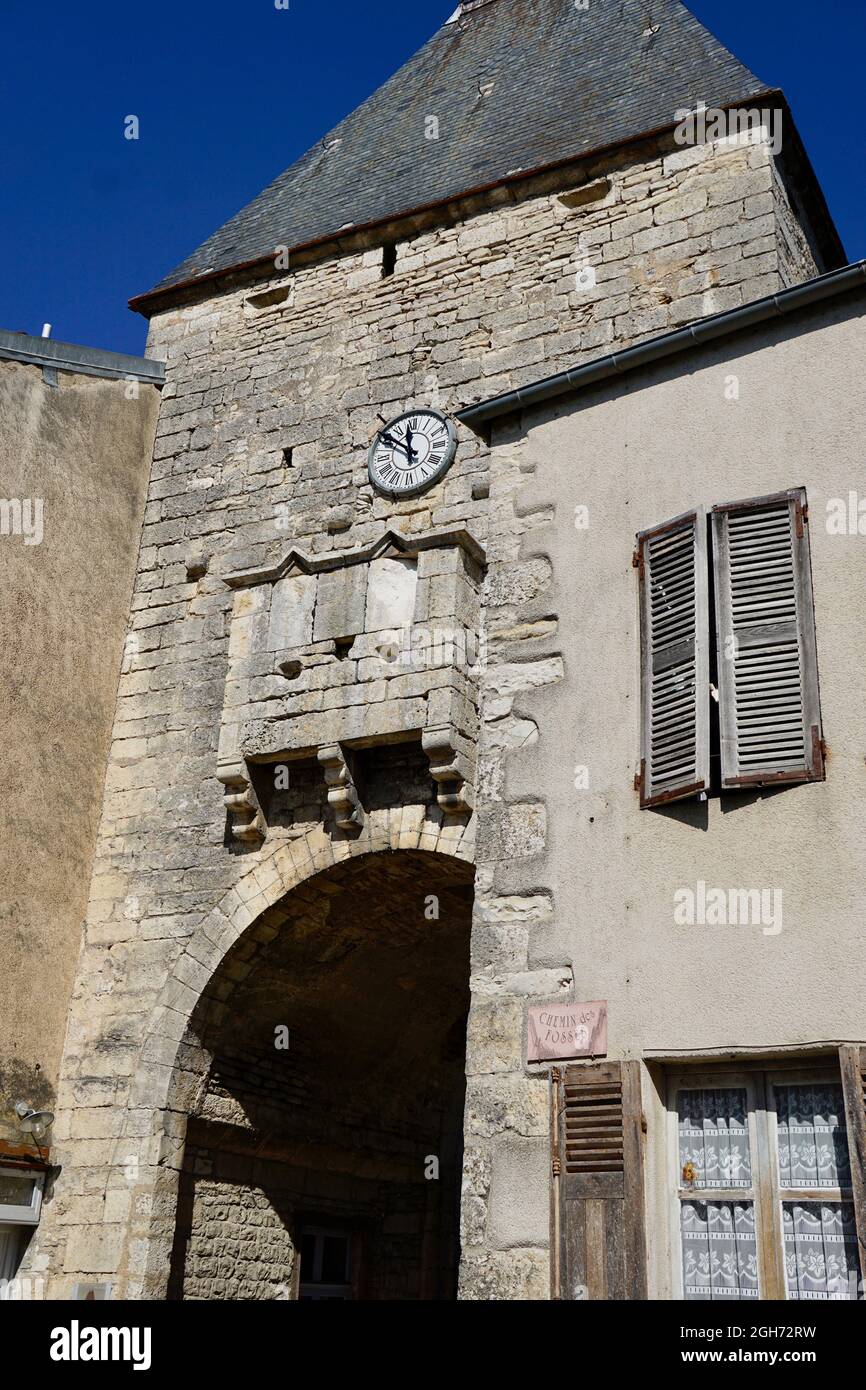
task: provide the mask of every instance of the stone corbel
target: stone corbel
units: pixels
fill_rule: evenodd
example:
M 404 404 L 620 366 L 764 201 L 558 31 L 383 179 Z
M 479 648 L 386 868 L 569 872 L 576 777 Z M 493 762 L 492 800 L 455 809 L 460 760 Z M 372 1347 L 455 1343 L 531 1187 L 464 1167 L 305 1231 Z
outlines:
M 364 824 L 364 813 L 347 759 L 343 749 L 338 743 L 321 747 L 317 753 L 318 760 L 323 769 L 328 790 L 328 802 L 334 812 L 337 826 L 344 830 L 360 830 Z
M 264 839 L 266 834 L 265 821 L 245 764 L 220 769 L 218 775 L 226 790 L 224 800 L 232 822 L 232 832 L 234 839 L 246 844 L 255 843 Z
M 458 746 L 454 731 L 449 727 L 423 730 L 422 745 L 430 764 L 432 776 L 436 785 L 438 806 L 447 815 L 470 814 L 474 807 L 473 769 L 469 757 Z

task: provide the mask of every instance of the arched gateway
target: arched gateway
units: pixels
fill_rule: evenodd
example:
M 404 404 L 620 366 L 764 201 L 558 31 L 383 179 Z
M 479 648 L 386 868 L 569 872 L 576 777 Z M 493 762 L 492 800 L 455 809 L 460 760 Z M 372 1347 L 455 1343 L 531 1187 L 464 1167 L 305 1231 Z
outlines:
M 165 985 L 142 1050 L 143 1085 L 126 1115 L 117 1158 L 151 1127 L 154 1144 L 138 1167 L 117 1290 L 121 1296 L 161 1298 L 448 1298 L 456 1295 L 473 875 L 467 825 L 394 810 L 374 812 L 358 838 L 334 838 L 320 829 L 267 848 L 194 934 Z

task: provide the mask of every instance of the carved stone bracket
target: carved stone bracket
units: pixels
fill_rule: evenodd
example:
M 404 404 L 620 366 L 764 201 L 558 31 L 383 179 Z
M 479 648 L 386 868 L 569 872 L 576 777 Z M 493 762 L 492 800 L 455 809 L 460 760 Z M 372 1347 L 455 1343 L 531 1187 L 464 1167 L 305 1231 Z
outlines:
M 232 833 L 234 838 L 243 843 L 255 843 L 264 839 L 266 834 L 266 826 L 256 794 L 250 780 L 245 763 L 219 771 L 219 777 L 226 789 L 224 800 L 232 821 Z
M 322 747 L 318 750 L 317 759 L 323 768 L 328 791 L 328 801 L 335 814 L 336 824 L 343 830 L 358 830 L 364 826 L 364 813 L 345 753 L 339 743 Z
M 444 727 L 423 730 L 422 745 L 430 763 L 432 776 L 436 784 L 438 806 L 445 814 L 456 815 L 471 813 L 474 807 L 474 792 L 472 763 L 468 754 L 468 744 L 465 749 L 460 746 L 463 742 L 451 727 Z

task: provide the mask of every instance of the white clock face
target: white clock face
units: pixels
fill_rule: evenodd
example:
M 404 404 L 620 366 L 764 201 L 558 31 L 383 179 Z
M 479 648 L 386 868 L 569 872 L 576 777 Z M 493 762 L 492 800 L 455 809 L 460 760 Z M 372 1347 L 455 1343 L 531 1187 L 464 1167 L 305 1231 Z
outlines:
M 446 417 L 433 410 L 420 409 L 405 413 L 390 422 L 379 431 L 371 447 L 369 457 L 369 476 L 374 486 L 385 493 L 402 496 L 413 495 L 431 486 L 444 475 L 454 458 L 457 444 L 456 428 Z

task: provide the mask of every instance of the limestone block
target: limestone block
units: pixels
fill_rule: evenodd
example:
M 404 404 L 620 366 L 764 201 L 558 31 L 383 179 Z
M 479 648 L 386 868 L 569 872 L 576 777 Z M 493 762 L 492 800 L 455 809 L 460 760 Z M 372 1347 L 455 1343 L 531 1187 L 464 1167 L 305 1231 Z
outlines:
M 655 211 L 655 221 L 660 226 L 676 222 L 700 213 L 706 209 L 708 200 L 707 188 L 696 188 L 684 191 L 660 204 Z
M 492 1154 L 486 1149 L 469 1145 L 464 1153 L 461 1201 L 461 1238 L 464 1248 L 483 1244 L 486 1232 L 489 1193 L 492 1173 Z
M 267 644 L 270 651 L 278 651 L 305 646 L 313 641 L 313 620 L 317 595 L 317 579 L 315 575 L 297 575 L 285 578 L 274 586 L 271 600 L 270 619 Z
M 524 1139 L 508 1138 L 499 1145 L 495 1153 L 490 1201 L 490 1243 L 494 1248 L 505 1249 L 523 1246 L 546 1248 L 549 1242 L 549 1210 L 550 1150 L 549 1139 Z
M 485 970 L 518 971 L 527 967 L 529 955 L 529 932 L 526 926 L 501 924 L 482 921 L 474 924 L 472 936 L 472 968 L 476 973 Z
M 356 636 L 365 631 L 365 618 L 367 567 L 362 564 L 319 574 L 313 639 L 317 642 L 332 639 L 342 639 Z
M 472 1074 L 496 1074 L 517 1072 L 522 1066 L 522 1048 L 524 1001 L 516 995 L 473 998 L 467 1031 L 467 1073 Z
M 373 267 L 369 267 L 351 273 L 348 277 L 348 289 L 353 290 L 360 289 L 378 282 L 382 277 L 381 267 L 377 268 Z
M 97 1226 L 90 1225 L 75 1228 L 70 1231 L 67 1252 L 67 1268 L 72 1271 L 88 1274 L 105 1274 L 115 1272 L 119 1265 L 123 1241 L 123 1228 L 119 1225 L 107 1225 Z
M 466 1111 L 466 1134 L 480 1138 L 489 1138 L 509 1132 L 528 1138 L 543 1138 L 549 1133 L 549 1099 L 546 1079 L 540 1078 L 529 1078 L 516 1074 L 491 1076 L 487 1075 L 470 1076 L 468 1081 Z
M 546 1251 L 526 1249 L 484 1254 L 467 1253 L 462 1260 L 459 1295 L 460 1300 L 487 1301 L 541 1301 L 549 1299 L 549 1261 Z
M 708 143 L 699 143 L 684 147 L 665 157 L 663 161 L 663 170 L 665 175 L 673 174 L 692 167 L 700 163 L 713 153 L 713 146 Z
M 235 596 L 230 633 L 229 656 L 233 663 L 239 662 L 248 657 L 253 650 L 264 645 L 264 635 L 266 631 L 267 610 L 270 594 L 266 588 L 241 590 Z
M 370 562 L 367 587 L 365 624 L 366 632 L 371 633 L 410 626 L 414 619 L 418 574 L 417 561 L 410 559 L 381 558 Z

